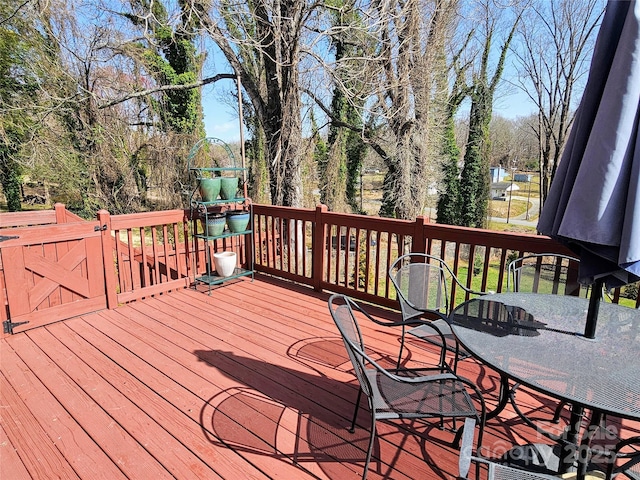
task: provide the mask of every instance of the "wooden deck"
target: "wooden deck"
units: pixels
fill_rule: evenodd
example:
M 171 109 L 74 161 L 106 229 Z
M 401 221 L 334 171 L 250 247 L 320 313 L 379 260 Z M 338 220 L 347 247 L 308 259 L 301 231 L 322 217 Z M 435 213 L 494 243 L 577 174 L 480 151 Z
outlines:
M 292 284 L 258 277 L 254 282 L 246 279 L 217 288 L 209 295 L 192 290 L 183 290 L 34 329 L 9 337 L 1 342 L 0 403 L 0 478 L 15 480 L 25 478 L 72 478 L 285 479 L 356 479 L 361 477 L 368 433 L 368 411 L 362 407 L 358 430 L 352 435 L 347 430 L 357 389 L 342 343 L 327 311 L 327 296 Z M 432 424 L 413 422 L 382 422 L 369 478 L 417 479 L 454 478 L 457 472 L 457 451 L 446 445 L 453 435 Z M 531 433 L 506 410 L 501 419 L 488 422 L 486 444 L 497 454 L 509 446 L 532 439 Z M 392 358 L 398 347 L 397 331 L 365 324 L 364 333 L 370 347 L 384 357 Z M 464 375 L 478 379 L 489 390 L 498 380 L 473 361 L 463 362 Z M 412 361 L 429 361 L 429 352 L 411 348 Z M 531 408 L 539 409 L 545 399 L 530 399 Z

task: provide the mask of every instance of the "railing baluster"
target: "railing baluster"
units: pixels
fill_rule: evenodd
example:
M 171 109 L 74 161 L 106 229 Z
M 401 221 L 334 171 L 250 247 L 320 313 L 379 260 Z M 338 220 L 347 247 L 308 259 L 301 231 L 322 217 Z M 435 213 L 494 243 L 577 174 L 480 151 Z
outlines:
M 146 235 L 144 226 L 138 229 L 141 244 L 140 248 L 141 254 L 141 261 L 142 273 L 140 283 L 140 287 L 145 287 L 154 283 L 150 280 L 150 275 L 148 262 L 146 262 L 147 255 L 146 250 Z
M 472 281 L 475 271 L 476 246 L 476 244 L 471 244 L 469 251 L 469 258 L 467 272 L 466 287 L 471 290 Z M 465 292 L 465 301 L 469 299 L 469 294 Z
M 360 258 L 362 257 L 364 253 L 363 249 L 364 245 L 361 228 L 354 228 L 354 233 L 355 237 L 354 241 L 353 264 L 353 288 L 357 291 L 362 291 L 361 283 L 361 279 L 362 275 Z
M 373 294 L 377 296 L 379 293 L 380 266 L 380 262 L 381 240 L 381 233 L 378 229 L 376 232 L 376 244 L 375 267 L 375 275 L 374 290 Z
M 131 268 L 129 272 L 130 276 L 129 280 L 130 284 L 130 289 L 138 288 L 142 287 L 140 279 L 140 274 L 139 270 L 135 268 L 135 264 L 136 256 L 135 249 L 133 243 L 133 235 L 132 229 L 127 229 L 127 237 L 129 256 L 129 264 Z
M 371 230 L 365 230 L 366 234 L 365 240 L 366 242 L 365 263 L 364 272 L 365 277 L 364 280 L 364 292 L 369 294 L 369 286 L 370 272 L 371 270 L 370 265 L 371 253 L 370 255 L 371 249 Z

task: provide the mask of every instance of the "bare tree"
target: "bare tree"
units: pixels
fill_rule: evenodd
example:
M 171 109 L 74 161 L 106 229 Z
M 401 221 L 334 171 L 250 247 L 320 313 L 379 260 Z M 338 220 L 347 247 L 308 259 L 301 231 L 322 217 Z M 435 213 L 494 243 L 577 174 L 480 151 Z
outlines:
M 458 8 L 458 0 L 438 0 L 429 2 L 388 0 L 374 3 L 368 17 L 372 19 L 370 30 L 376 39 L 378 55 L 370 59 L 365 75 L 372 98 L 373 127 L 366 130 L 367 141 L 382 158 L 387 166 L 381 215 L 409 219 L 421 214 L 425 205 L 427 189 L 440 175 L 441 154 L 440 146 L 443 135 L 443 120 L 446 115 L 447 89 L 441 78 L 446 76 L 447 66 L 442 51 Z
M 573 121 L 577 100 L 574 94 L 587 73 L 595 32 L 603 16 L 605 0 L 538 0 L 532 4 L 519 29 L 519 41 L 514 44 L 514 51 L 518 60 L 518 84 L 538 108 L 537 122 L 534 129 L 539 145 L 539 162 L 541 186 L 541 208 L 545 199 Z
M 319 131 L 314 154 L 318 173 L 318 184 L 321 202 L 328 206 L 331 211 L 359 212 L 360 208 L 356 202 L 358 185 L 362 165 L 367 149 L 361 135 L 363 124 L 362 118 L 364 102 L 353 97 L 350 102 L 345 91 L 358 91 L 362 83 L 361 77 L 351 74 L 350 69 L 345 67 L 344 58 L 356 58 L 366 56 L 371 50 L 362 38 L 364 27 L 361 12 L 355 9 L 353 0 L 334 0 L 333 5 L 338 8 L 328 8 L 331 18 L 332 32 L 330 36 L 331 48 L 337 68 L 326 74 L 330 78 L 334 77 L 329 125 L 326 143 Z M 343 126 L 350 123 L 350 127 Z
M 223 0 L 206 11 L 204 4 L 196 6 L 208 33 L 220 48 L 235 73 L 241 77 L 242 83 L 264 135 L 265 155 L 269 165 L 271 200 L 273 204 L 289 206 L 302 206 L 303 194 L 302 190 L 301 161 L 303 157 L 300 76 L 300 65 L 302 58 L 302 43 L 308 22 L 317 5 L 306 1 L 286 0 L 275 2 L 264 0 L 251 0 L 245 3 L 230 2 Z

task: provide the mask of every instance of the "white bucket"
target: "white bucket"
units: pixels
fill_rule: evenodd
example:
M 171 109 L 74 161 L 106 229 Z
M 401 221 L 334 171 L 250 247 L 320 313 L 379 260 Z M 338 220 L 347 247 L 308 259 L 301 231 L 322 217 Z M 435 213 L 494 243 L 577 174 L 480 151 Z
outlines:
M 232 275 L 236 266 L 236 253 L 234 252 L 224 251 L 226 252 L 218 252 L 213 254 L 213 257 L 215 269 L 218 275 L 222 277 L 228 277 Z

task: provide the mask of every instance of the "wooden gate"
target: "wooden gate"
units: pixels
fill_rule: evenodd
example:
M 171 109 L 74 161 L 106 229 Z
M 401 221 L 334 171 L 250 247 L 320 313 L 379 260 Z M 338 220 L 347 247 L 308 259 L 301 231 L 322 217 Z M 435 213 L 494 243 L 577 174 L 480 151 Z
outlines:
M 3 322 L 3 335 L 14 333 L 86 313 L 106 308 L 106 294 L 100 223 L 96 221 L 81 222 L 0 230 L 0 235 L 5 238 L 0 244 L 1 262 L 5 280 L 8 310 L 8 319 Z

